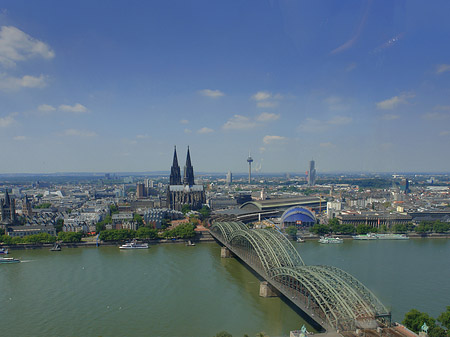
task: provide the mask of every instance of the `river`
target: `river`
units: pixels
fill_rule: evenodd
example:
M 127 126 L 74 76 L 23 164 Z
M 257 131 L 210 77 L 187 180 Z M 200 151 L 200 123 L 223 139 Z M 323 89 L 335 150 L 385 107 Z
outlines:
M 118 247 L 82 248 L 65 248 L 60 252 L 51 252 L 46 249 L 12 251 L 12 256 L 22 259 L 23 263 L 0 266 L 0 336 L 213 336 L 224 329 L 235 336 L 253 335 L 262 331 L 271 336 L 287 336 L 290 330 L 300 328 L 304 322 L 290 306 L 278 298 L 259 298 L 259 280 L 235 259 L 220 259 L 220 246 L 214 243 L 202 243 L 190 248 L 180 244 L 164 244 L 152 246 L 147 250 L 119 251 Z M 392 309 L 394 320 L 401 321 L 406 311 L 413 307 L 437 316 L 450 302 L 450 239 L 415 239 L 406 241 L 348 241 L 339 245 L 321 245 L 316 242 L 294 243 L 306 263 L 333 265 L 351 273 L 372 290 L 387 307 Z

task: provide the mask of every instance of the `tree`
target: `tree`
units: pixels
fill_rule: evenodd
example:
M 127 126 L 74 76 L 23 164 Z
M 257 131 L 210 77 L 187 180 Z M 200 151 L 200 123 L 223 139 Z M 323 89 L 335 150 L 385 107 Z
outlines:
M 291 236 L 294 237 L 297 235 L 297 228 L 294 226 L 290 226 L 286 228 L 286 233 Z
M 82 237 L 82 233 L 80 232 L 59 232 L 58 236 L 58 240 L 65 242 L 71 243 L 75 243 L 80 242 Z
M 426 313 L 421 312 L 416 309 L 411 309 L 410 311 L 405 314 L 405 317 L 402 323 L 408 328 L 413 331 L 417 333 L 420 331 L 421 326 L 425 323 L 430 327 L 430 328 L 435 327 L 435 319 L 431 317 Z
M 356 233 L 360 235 L 376 231 L 374 230 L 376 229 L 368 225 L 362 224 L 361 224 L 356 227 Z
M 181 210 L 184 215 L 185 215 L 189 212 L 191 211 L 191 206 L 188 204 L 184 204 L 183 206 L 182 204 L 182 208 Z
M 145 227 L 140 227 L 136 232 L 136 237 L 143 239 L 154 239 L 158 238 L 158 233 L 156 229 Z
M 62 231 L 62 228 L 64 224 L 64 219 L 60 218 L 59 218 L 56 223 L 55 228 L 56 229 L 56 233 L 58 233 Z
M 206 205 L 204 205 L 199 211 L 200 215 L 201 213 L 202 219 L 204 219 L 208 218 L 211 212 L 210 208 Z
M 329 226 L 331 227 L 335 226 L 339 226 L 340 224 L 338 219 L 334 217 L 335 218 L 330 219 L 328 223 Z
M 316 224 L 310 228 L 310 231 L 318 235 L 322 235 L 330 233 L 330 227 L 326 225 L 320 224 Z
M 140 227 L 141 226 L 145 223 L 144 222 L 143 219 L 141 215 L 137 213 L 135 213 L 133 217 L 133 221 L 136 221 Z
M 446 308 L 447 310 L 439 315 L 437 319 L 441 324 L 449 330 L 450 330 L 450 306 L 447 306 Z

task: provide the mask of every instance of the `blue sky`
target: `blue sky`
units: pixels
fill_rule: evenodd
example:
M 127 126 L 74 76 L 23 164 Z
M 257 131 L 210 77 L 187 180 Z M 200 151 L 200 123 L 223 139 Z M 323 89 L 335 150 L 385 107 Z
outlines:
M 450 171 L 450 48 L 448 43 L 450 3 L 446 1 L 321 1 L 59 1 L 14 1 L 0 2 L 0 141 L 2 145 L 1 173 L 157 171 L 170 169 L 173 146 L 177 144 L 180 163 L 184 164 L 185 149 L 189 144 L 195 171 L 246 172 L 248 150 L 252 152 L 254 167 L 263 172 L 305 172 L 312 157 L 319 172 L 352 171 Z

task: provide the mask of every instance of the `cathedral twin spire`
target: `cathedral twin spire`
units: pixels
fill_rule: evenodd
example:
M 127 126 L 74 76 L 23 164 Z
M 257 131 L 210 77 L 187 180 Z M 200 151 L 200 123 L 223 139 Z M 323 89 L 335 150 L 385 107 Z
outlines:
M 175 146 L 174 150 L 173 163 L 171 168 L 170 181 L 170 185 L 182 185 L 180 170 L 178 163 L 176 148 Z M 184 168 L 183 184 L 190 186 L 194 185 L 194 176 L 193 167 L 191 163 L 190 152 L 188 147 L 186 160 L 186 164 Z

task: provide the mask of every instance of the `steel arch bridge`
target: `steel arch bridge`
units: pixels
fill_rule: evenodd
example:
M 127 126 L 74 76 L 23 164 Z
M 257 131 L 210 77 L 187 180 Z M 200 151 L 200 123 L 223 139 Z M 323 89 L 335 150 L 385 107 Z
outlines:
M 211 227 L 210 232 L 215 238 L 268 281 L 275 288 L 282 293 L 320 325 L 327 330 L 349 331 L 358 328 L 375 328 L 380 324 L 385 325 L 390 324 L 391 314 L 372 292 L 353 276 L 338 268 L 329 266 L 306 266 L 298 252 L 284 235 L 273 229 L 250 229 L 241 222 L 215 222 Z

